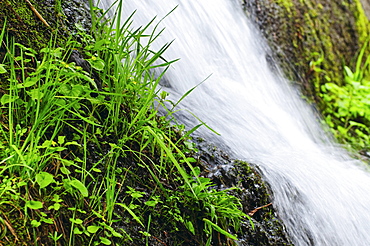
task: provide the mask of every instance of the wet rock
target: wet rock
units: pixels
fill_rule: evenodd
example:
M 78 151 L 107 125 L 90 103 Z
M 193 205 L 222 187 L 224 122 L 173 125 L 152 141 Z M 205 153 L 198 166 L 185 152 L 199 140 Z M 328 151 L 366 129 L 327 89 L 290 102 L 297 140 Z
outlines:
M 212 182 L 217 185 L 212 188 L 220 190 L 235 187 L 240 188 L 229 192 L 240 199 L 243 207 L 243 212 L 250 215 L 255 228 L 252 228 L 251 223 L 246 219 L 241 226 L 241 230 L 237 233 L 239 240 L 239 245 L 259 245 L 263 246 L 274 245 L 292 245 L 288 236 L 285 230 L 284 224 L 279 220 L 275 211 L 271 191 L 261 177 L 260 172 L 257 166 L 241 161 L 231 159 L 227 154 L 220 150 L 205 143 L 201 143 L 196 147 L 199 149 L 198 158 L 202 162 L 204 167 L 203 176 L 211 178 Z

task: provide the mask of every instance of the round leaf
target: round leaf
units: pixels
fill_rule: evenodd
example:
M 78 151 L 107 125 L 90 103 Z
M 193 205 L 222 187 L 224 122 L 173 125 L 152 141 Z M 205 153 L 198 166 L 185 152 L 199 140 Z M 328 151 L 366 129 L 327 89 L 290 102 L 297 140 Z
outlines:
M 54 178 L 52 177 L 54 176 L 49 173 L 45 172 L 42 172 L 36 175 L 36 182 L 39 184 L 40 188 L 44 188 L 48 186 L 51 183 L 55 182 Z
M 93 233 L 95 233 L 102 227 L 98 226 L 88 226 L 87 229 L 88 232 Z
M 39 209 L 43 207 L 43 206 L 42 202 L 38 201 L 34 201 L 30 200 L 32 201 L 27 201 L 26 203 L 26 207 L 28 207 L 32 209 Z

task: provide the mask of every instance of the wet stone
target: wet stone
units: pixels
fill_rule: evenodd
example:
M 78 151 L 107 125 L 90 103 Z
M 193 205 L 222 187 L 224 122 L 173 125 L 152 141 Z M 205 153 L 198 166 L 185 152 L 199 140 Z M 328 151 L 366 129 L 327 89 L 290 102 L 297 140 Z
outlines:
M 263 246 L 274 245 L 292 245 L 287 234 L 283 223 L 279 220 L 273 205 L 272 195 L 267 184 L 263 181 L 258 167 L 252 164 L 237 160 L 233 160 L 224 152 L 216 148 L 203 143 L 196 147 L 199 149 L 198 158 L 202 160 L 207 160 L 208 170 L 206 166 L 202 174 L 207 177 L 211 178 L 212 182 L 217 185 L 211 188 L 219 190 L 227 189 L 233 187 L 238 187 L 239 189 L 230 191 L 231 194 L 239 198 L 242 204 L 243 210 L 246 214 L 255 211 L 251 218 L 254 224 L 253 230 L 250 223 L 247 219 L 242 223 L 241 230 L 237 233 L 239 240 L 239 245 L 259 245 Z

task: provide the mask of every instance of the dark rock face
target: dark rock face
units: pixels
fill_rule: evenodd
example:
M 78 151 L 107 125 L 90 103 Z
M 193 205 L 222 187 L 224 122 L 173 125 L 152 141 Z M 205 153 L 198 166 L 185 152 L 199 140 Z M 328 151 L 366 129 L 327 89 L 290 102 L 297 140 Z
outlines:
M 84 59 L 82 55 L 79 51 L 75 50 L 72 50 L 71 54 L 68 60 L 69 64 L 71 62 L 73 62 L 77 65 L 75 66 L 80 66 L 83 70 L 89 74 L 91 78 L 95 81 L 97 88 L 91 88 L 94 89 L 102 90 L 102 83 L 100 79 L 98 74 L 92 69 L 90 63 Z
M 85 31 L 90 32 L 91 24 L 91 20 L 89 8 L 89 0 L 67 0 L 61 1 L 61 4 L 58 4 L 59 1 L 53 0 L 48 0 L 46 1 L 38 1 L 38 6 L 43 11 L 46 16 L 52 20 L 55 19 L 55 14 L 59 18 L 57 23 L 55 23 L 61 31 L 69 34 L 73 34 L 77 32 L 79 27 L 80 28 Z
M 230 159 L 228 155 L 219 149 L 203 144 L 197 147 L 200 149 L 198 158 L 203 164 L 205 169 L 203 176 L 210 178 L 215 185 L 214 189 L 220 190 L 235 187 L 239 188 L 230 193 L 239 198 L 243 207 L 243 212 L 249 215 L 254 225 L 254 230 L 247 218 L 242 224 L 241 229 L 238 233 L 239 245 L 243 245 L 248 246 L 252 245 L 257 246 L 280 245 L 292 245 L 292 244 L 285 230 L 284 224 L 279 220 L 275 211 L 271 192 L 261 176 L 258 167 L 241 161 Z
M 75 25 L 76 24 L 80 24 L 84 30 L 85 30 L 89 31 L 91 27 L 91 20 L 89 10 L 89 5 L 88 0 L 71 0 L 67 1 L 63 1 L 62 6 L 63 11 L 66 17 L 66 22 L 68 23 L 67 27 L 73 29 Z
M 320 103 L 319 95 L 320 91 L 320 86 L 329 79 L 333 82 L 339 84 L 343 84 L 343 65 L 353 66 L 353 60 L 369 32 L 368 21 L 362 10 L 360 0 L 351 1 L 349 0 L 344 1 L 322 0 L 314 1 L 282 0 L 278 1 L 262 0 L 243 0 L 245 11 L 252 18 L 268 41 L 275 53 L 275 58 L 280 64 L 288 78 L 297 82 L 303 90 L 305 95 L 316 102 Z

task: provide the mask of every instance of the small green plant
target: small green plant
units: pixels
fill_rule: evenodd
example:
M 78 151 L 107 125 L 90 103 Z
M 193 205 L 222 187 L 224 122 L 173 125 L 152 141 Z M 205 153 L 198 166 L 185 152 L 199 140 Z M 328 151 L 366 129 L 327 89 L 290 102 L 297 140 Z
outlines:
M 53 232 L 55 233 L 49 233 L 49 237 L 53 240 L 55 246 L 58 245 L 57 241 L 64 235 L 62 234 L 58 235 L 58 232 Z
M 369 72 L 370 56 L 365 57 L 365 55 L 368 50 L 368 45 L 369 41 L 367 41 L 361 50 L 354 70 L 351 70 L 349 67 L 345 66 L 345 82 L 342 86 L 328 82 L 321 87 L 322 93 L 321 95 L 326 105 L 324 112 L 324 116 L 327 123 L 330 127 L 336 138 L 340 140 L 343 143 L 349 144 L 357 150 L 366 149 L 370 148 L 370 98 L 369 100 L 370 88 Z

